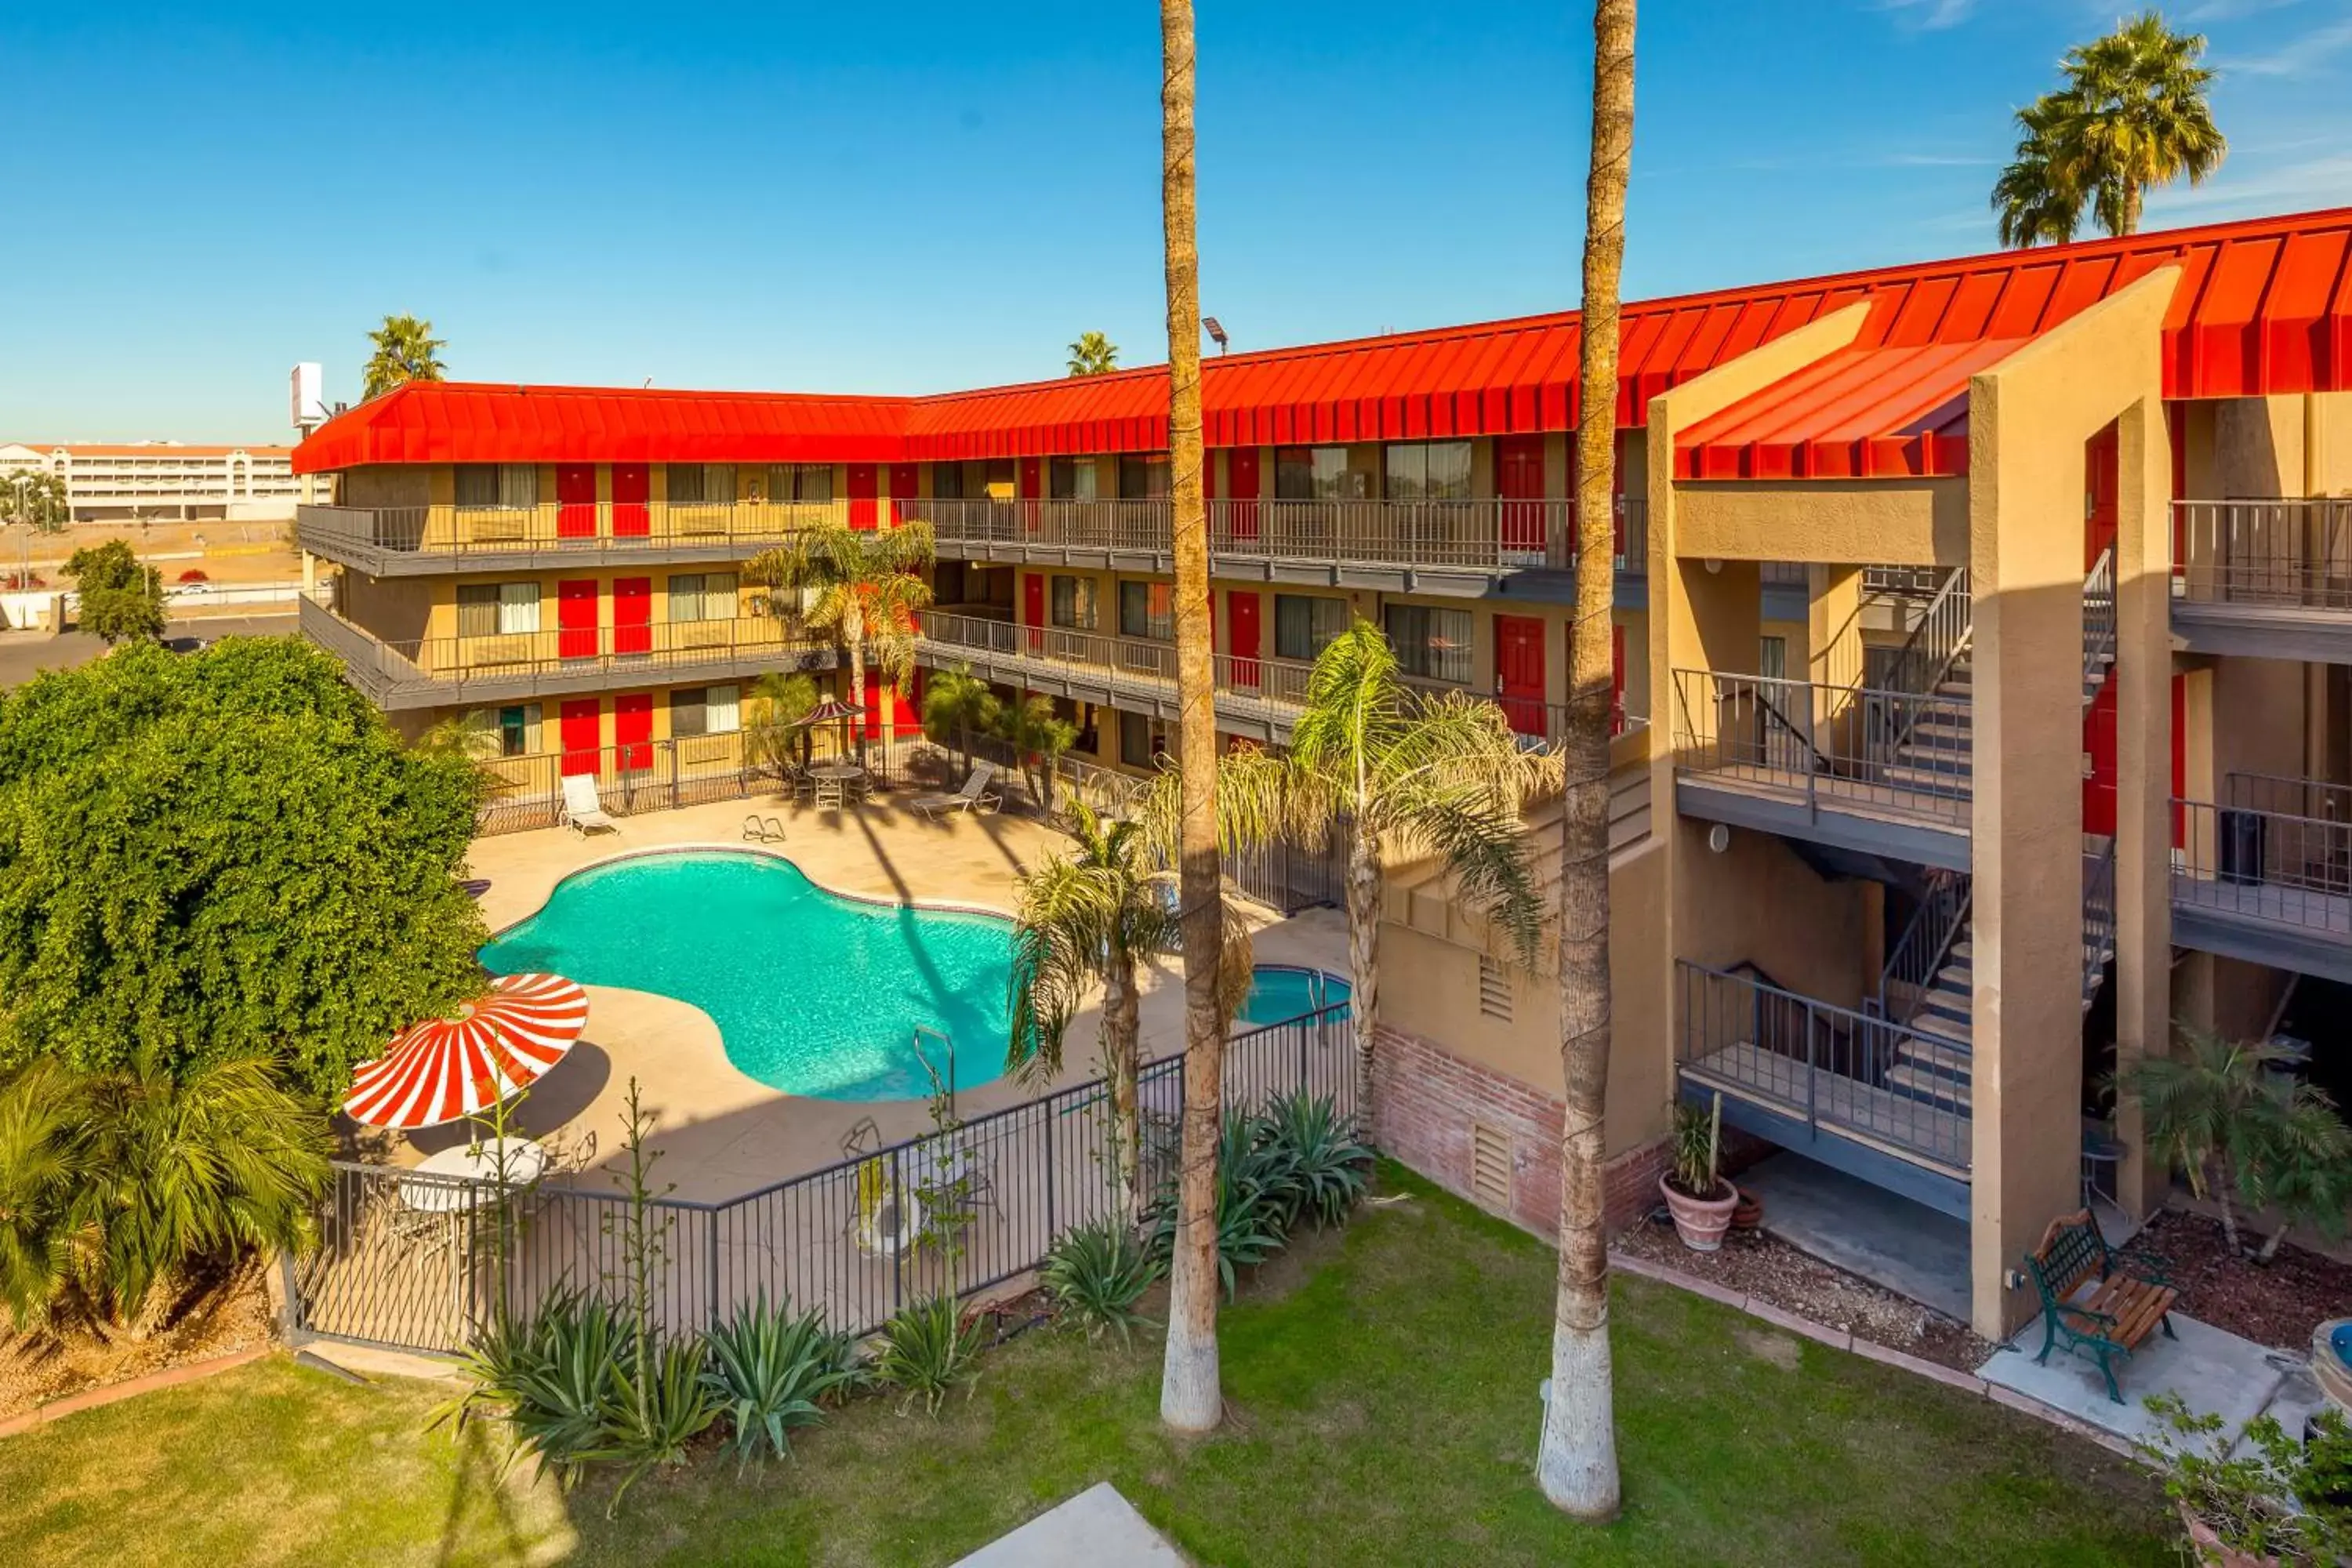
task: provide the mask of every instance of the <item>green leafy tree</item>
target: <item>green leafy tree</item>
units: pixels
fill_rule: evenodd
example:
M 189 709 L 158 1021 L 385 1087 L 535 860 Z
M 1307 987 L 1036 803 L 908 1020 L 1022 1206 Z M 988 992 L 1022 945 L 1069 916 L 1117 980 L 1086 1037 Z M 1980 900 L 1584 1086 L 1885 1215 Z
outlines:
M 431 322 L 410 314 L 386 315 L 381 328 L 368 334 L 373 352 L 364 368 L 362 399 L 372 399 L 411 381 L 437 382 L 445 379 L 445 366 L 439 356 L 446 341 L 433 337 Z
M 1042 815 L 1051 819 L 1055 810 L 1055 779 L 1058 760 L 1078 738 L 1076 724 L 1058 716 L 1051 699 L 1032 692 L 1011 703 L 1000 703 L 992 731 L 1014 749 L 1030 792 Z
M 67 488 L 62 476 L 46 469 L 20 468 L 0 479 L 0 522 L 26 528 L 37 532 L 52 533 L 63 531 L 71 520 Z
M 160 570 L 142 564 L 127 542 L 113 540 L 75 550 L 64 568 L 76 581 L 79 604 L 79 623 L 82 629 L 111 643 L 160 637 L 166 625 Z
M 953 743 L 958 747 L 964 773 L 969 775 L 972 763 L 972 738 L 975 733 L 989 734 L 998 722 L 1003 705 L 985 681 L 971 674 L 968 665 L 934 672 L 925 689 L 922 713 L 925 734 L 940 744 Z
M 1087 331 L 1069 345 L 1068 374 L 1071 377 L 1090 376 L 1108 373 L 1118 368 L 1118 348 L 1099 331 Z
M 0 1068 L 52 1055 L 86 1072 L 123 1068 L 145 1050 L 167 1069 L 226 1057 L 268 1056 L 289 1063 L 293 1079 L 322 1098 L 342 1092 L 353 1064 L 376 1055 L 395 1030 L 479 994 L 482 920 L 458 881 L 481 797 L 480 773 L 464 759 L 408 749 L 327 655 L 295 637 L 233 638 L 192 659 L 142 644 L 74 670 L 47 672 L 0 702 Z
M 744 568 L 749 581 L 771 589 L 770 610 L 780 618 L 797 616 L 812 628 L 831 633 L 840 642 L 848 666 L 851 706 L 866 708 L 866 674 L 869 660 L 891 689 L 902 691 L 915 668 L 918 636 L 916 616 L 931 604 L 931 588 L 923 574 L 936 558 L 934 537 L 929 523 L 916 522 L 885 529 L 854 529 L 835 521 L 792 534 L 787 544 L 761 552 Z M 785 592 L 814 589 L 814 598 L 804 612 L 787 609 Z M 885 743 L 895 738 L 895 704 L 885 703 Z M 865 725 L 857 725 L 857 745 L 863 757 Z
M 2197 185 L 2221 166 L 2228 147 L 2211 115 L 2208 92 L 2215 72 L 2200 64 L 2207 42 L 2203 35 L 2175 33 L 2158 10 L 2150 9 L 2120 23 L 2114 32 L 2069 51 L 2060 65 L 2066 84 L 2018 111 L 2021 140 L 1991 194 L 2002 245 L 2018 247 L 2072 239 L 2086 205 L 2105 233 L 2124 237 L 2138 231 L 2145 191 L 2183 178 Z
M 769 672 L 755 679 L 750 689 L 755 713 L 748 739 L 756 763 L 782 769 L 796 759 L 803 768 L 811 762 L 812 742 L 809 728 L 800 721 L 821 702 L 821 695 L 814 679 L 804 672 Z

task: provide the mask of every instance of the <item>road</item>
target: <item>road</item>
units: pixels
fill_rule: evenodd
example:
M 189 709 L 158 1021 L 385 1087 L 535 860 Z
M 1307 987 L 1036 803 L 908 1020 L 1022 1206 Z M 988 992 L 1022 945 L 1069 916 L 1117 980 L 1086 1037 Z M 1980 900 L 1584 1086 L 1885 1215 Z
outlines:
M 106 647 L 100 639 L 76 630 L 55 636 L 41 632 L 0 634 L 0 689 L 17 686 L 43 669 L 72 668 L 95 658 Z M 297 629 L 297 616 L 287 614 L 266 616 L 209 616 L 172 620 L 167 626 L 167 636 L 196 635 L 210 638 L 236 635 L 289 635 Z

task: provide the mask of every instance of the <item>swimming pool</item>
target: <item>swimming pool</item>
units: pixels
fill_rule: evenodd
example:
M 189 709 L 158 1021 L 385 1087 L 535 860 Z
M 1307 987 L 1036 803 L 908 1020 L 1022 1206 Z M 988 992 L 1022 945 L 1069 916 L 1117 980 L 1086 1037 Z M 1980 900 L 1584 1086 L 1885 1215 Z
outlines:
M 999 918 L 848 899 L 814 886 L 793 864 L 772 856 L 716 850 L 666 852 L 624 858 L 565 878 L 539 912 L 495 938 L 479 955 L 492 973 L 550 970 L 579 981 L 667 994 L 703 1009 L 718 1025 L 730 1062 L 752 1079 L 790 1094 L 852 1102 L 926 1098 L 932 1085 L 912 1047 L 917 1027 L 940 1031 L 954 1042 L 957 1088 L 965 1089 L 1003 1077 L 1007 1042 L 1006 982 L 1012 955 L 1011 923 Z
M 1240 1017 L 1242 1022 L 1255 1026 L 1282 1022 L 1317 1012 L 1323 1007 L 1347 1005 L 1352 989 L 1346 980 L 1314 970 L 1286 966 L 1263 965 L 1255 968 L 1252 988 Z

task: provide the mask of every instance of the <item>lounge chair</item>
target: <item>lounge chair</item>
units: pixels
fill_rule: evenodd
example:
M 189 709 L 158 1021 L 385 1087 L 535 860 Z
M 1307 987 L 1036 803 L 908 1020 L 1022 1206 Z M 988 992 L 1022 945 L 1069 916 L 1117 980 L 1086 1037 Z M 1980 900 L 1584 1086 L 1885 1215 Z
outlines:
M 762 816 L 755 814 L 745 817 L 740 835 L 745 841 L 766 843 L 784 842 L 787 837 L 782 820 L 775 816 Z
M 925 795 L 908 803 L 912 810 L 934 817 L 945 812 L 971 810 L 978 805 L 992 811 L 1002 809 L 1003 792 L 988 788 L 994 774 L 994 765 L 985 761 L 977 761 L 961 788 L 957 792 Z
M 599 829 L 619 832 L 618 823 L 603 808 L 596 781 L 593 774 L 578 773 L 562 778 L 562 819 L 564 824 L 583 836 Z

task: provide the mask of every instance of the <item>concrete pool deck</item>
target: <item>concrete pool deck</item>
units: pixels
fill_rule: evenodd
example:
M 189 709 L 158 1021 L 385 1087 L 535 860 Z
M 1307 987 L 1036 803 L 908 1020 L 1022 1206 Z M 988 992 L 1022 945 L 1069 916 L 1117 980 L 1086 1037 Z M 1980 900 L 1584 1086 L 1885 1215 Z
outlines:
M 645 1106 L 660 1119 L 653 1144 L 664 1153 L 655 1177 L 684 1199 L 719 1201 L 839 1161 L 844 1136 L 869 1116 L 886 1142 L 929 1131 L 927 1101 L 841 1102 L 789 1096 L 741 1074 L 728 1061 L 717 1026 L 698 1007 L 647 992 L 591 984 L 589 1023 L 580 1043 L 520 1107 L 520 1131 L 607 1169 L 617 1157 L 629 1079 L 637 1079 Z M 1012 912 L 1019 872 L 1069 844 L 1065 835 L 1024 817 L 958 814 L 932 821 L 882 801 L 843 811 L 755 798 L 622 818 L 620 832 L 585 838 L 559 828 L 478 838 L 471 848 L 469 875 L 486 881 L 479 906 L 494 932 L 537 911 L 564 876 L 621 855 L 694 846 L 769 851 L 791 861 L 819 885 L 845 894 Z M 1289 920 L 1269 919 L 1258 933 L 1257 962 L 1346 972 L 1346 924 L 1339 910 L 1316 910 Z M 1181 1048 L 1181 975 L 1170 964 L 1151 966 L 1142 979 L 1141 1049 L 1147 1061 Z M 1095 1078 L 1098 1009 L 1089 1008 L 1073 1026 L 1058 1086 Z M 959 1110 L 967 1120 L 1034 1099 L 1041 1088 L 1001 1079 L 961 1093 Z M 392 1142 L 385 1152 L 403 1164 L 469 1139 L 473 1131 L 460 1123 Z M 745 844 L 740 836 L 744 817 L 753 814 L 782 818 L 788 837 L 781 845 Z

